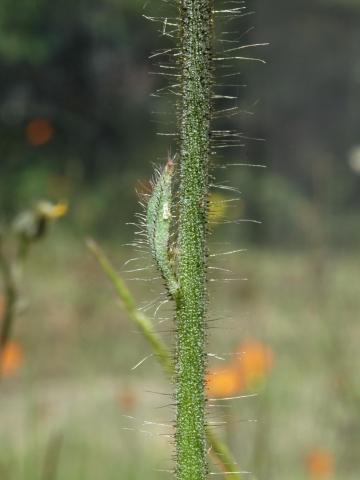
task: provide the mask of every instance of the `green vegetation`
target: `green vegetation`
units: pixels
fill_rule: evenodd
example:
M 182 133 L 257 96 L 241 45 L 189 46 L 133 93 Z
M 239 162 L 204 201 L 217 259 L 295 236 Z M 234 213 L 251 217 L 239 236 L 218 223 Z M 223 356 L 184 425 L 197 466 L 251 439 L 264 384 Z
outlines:
M 41 198 L 67 198 L 73 207 L 67 223 L 77 233 L 130 238 L 130 231 L 124 231 L 124 223 L 132 220 L 137 207 L 133 188 L 138 180 L 143 181 L 151 176 L 151 162 L 163 157 L 168 145 L 156 132 L 165 130 L 162 112 L 168 109 L 168 97 L 154 98 L 148 94 L 164 86 L 163 76 L 147 74 L 157 68 L 144 61 L 151 52 L 169 47 L 169 38 L 141 16 L 156 16 L 164 3 L 129 0 L 61 1 L 55 5 L 43 0 L 2 0 L 0 8 L 0 68 L 7 73 L 0 78 L 0 136 L 1 140 L 0 187 L 0 210 L 2 216 L 10 216 Z M 332 245 L 357 246 L 360 240 L 356 219 L 359 196 L 359 176 L 348 165 L 349 151 L 358 144 L 359 105 L 360 101 L 357 87 L 359 64 L 358 0 L 320 0 L 316 2 L 297 2 L 293 9 L 286 0 L 276 0 L 276 3 L 248 0 L 248 10 L 257 13 L 234 19 L 224 29 L 237 32 L 244 44 L 268 41 L 272 46 L 260 53 L 268 61 L 265 68 L 247 64 L 240 75 L 228 78 L 235 87 L 226 86 L 226 94 L 238 97 L 240 110 L 255 113 L 235 115 L 219 122 L 219 128 L 240 129 L 247 137 L 264 138 L 267 142 L 255 142 L 244 139 L 244 150 L 224 149 L 223 156 L 225 163 L 251 162 L 269 165 L 270 178 L 265 172 L 255 171 L 243 183 L 245 172 L 224 171 L 224 180 L 240 184 L 247 215 L 266 220 L 270 210 L 271 218 L 263 229 L 241 228 L 235 236 L 242 242 L 245 237 L 264 244 L 292 246 L 300 241 L 303 245 L 310 230 L 304 211 L 317 210 L 321 200 L 320 216 L 328 235 L 327 242 Z M 54 132 L 43 143 L 34 145 L 34 137 L 29 136 L 29 122 L 40 117 L 50 122 Z M 285 202 L 279 198 L 281 191 L 296 203 L 297 212 L 290 216 Z M 114 219 L 114 209 L 108 205 L 121 205 L 121 219 Z M 265 188 L 267 193 L 266 200 L 254 194 Z M 155 123 L 151 111 L 159 112 Z M 172 132 L 172 119 L 167 124 Z
M 102 269 L 113 285 L 126 313 L 131 321 L 135 324 L 144 337 L 148 342 L 162 367 L 166 373 L 172 376 L 175 374 L 175 370 L 171 352 L 166 345 L 161 337 L 154 330 L 151 320 L 140 312 L 134 309 L 135 303 L 124 281 L 117 273 L 104 253 L 94 241 L 90 240 L 87 243 L 88 248 L 94 255 Z M 206 435 L 208 442 L 212 449 L 220 464 L 224 465 L 226 471 L 234 472 L 233 480 L 240 479 L 239 475 L 235 474 L 237 470 L 236 465 L 226 445 L 218 437 L 211 427 L 206 427 Z
M 208 246 L 207 233 L 207 206 L 209 194 L 209 172 L 213 84 L 213 0 L 184 0 L 179 2 L 180 18 L 179 32 L 181 93 L 179 116 L 180 182 L 178 196 L 179 208 L 176 268 L 176 277 L 180 286 L 175 298 L 176 306 L 176 340 L 175 363 L 176 409 L 176 480 L 204 480 L 207 476 L 207 467 L 205 433 L 206 418 L 205 413 L 205 385 L 206 353 L 205 348 L 206 320 L 205 315 L 207 298 L 206 287 L 207 268 L 206 255 Z
M 203 480 L 209 472 L 227 480 L 246 479 L 248 471 L 260 480 L 357 480 L 360 467 L 358 451 L 360 392 L 358 360 L 360 298 L 358 294 L 360 229 L 358 220 L 360 164 L 359 115 L 359 0 L 318 0 L 314 2 L 228 2 L 213 30 L 208 0 L 182 0 L 183 11 L 177 12 L 172 1 L 109 0 L 48 2 L 44 0 L 2 0 L 0 10 L 0 126 L 0 480 L 152 480 L 173 477 L 176 451 L 178 480 Z M 139 199 L 152 193 L 144 219 L 151 253 L 128 248 L 135 240 L 127 222 L 133 222 Z M 118 300 L 84 243 L 86 236 L 96 237 L 109 255 L 109 261 L 93 242 L 89 244 L 117 292 Z M 268 62 L 258 70 L 258 62 L 241 62 L 249 47 L 268 40 L 272 47 L 255 54 Z M 52 235 L 40 242 L 50 219 L 65 211 L 69 202 L 71 210 Z M 150 188 L 151 163 L 162 166 L 167 148 L 170 159 Z M 216 46 L 216 70 L 211 67 L 212 34 L 225 33 Z M 176 23 L 181 16 L 182 43 L 174 48 Z M 208 158 L 216 152 L 214 168 L 208 176 Z M 175 399 L 173 390 L 162 370 L 177 382 Z M 17 212 L 36 206 L 13 222 Z M 210 397 L 206 421 L 204 396 Z M 215 129 L 209 142 L 210 118 Z M 207 198 L 215 177 L 217 185 Z
M 67 204 L 62 204 L 54 205 L 49 202 L 44 201 L 37 203 L 33 208 L 19 214 L 8 228 L 3 227 L 0 233 L 0 273 L 2 277 L 3 288 L 4 292 L 2 296 L 2 308 L 0 312 L 0 360 L 10 342 L 14 322 L 19 308 L 20 298 L 20 282 L 25 261 L 33 244 L 44 238 L 49 228 L 49 223 L 53 220 L 63 216 L 67 210 Z M 2 372 L 0 367 L 0 378 Z
M 16 324 L 15 338 L 24 348 L 24 362 L 17 375 L 2 382 L 0 400 L 0 463 L 3 470 L 8 469 L 10 479 L 23 480 L 39 478 L 48 441 L 55 431 L 63 434 L 58 479 L 96 480 L 102 471 L 107 478 L 115 478 L 121 473 L 127 478 L 138 480 L 147 474 L 149 478 L 159 478 L 160 473 L 151 469 L 167 469 L 169 464 L 164 461 L 171 453 L 166 427 L 143 425 L 144 419 L 165 424 L 172 416 L 171 409 L 157 408 L 169 402 L 168 396 L 160 395 L 171 391 L 155 360 L 151 358 L 135 370 L 130 369 L 152 351 L 141 336 L 137 335 L 126 314 L 115 305 L 113 289 L 104 280 L 104 276 L 91 255 L 85 256 L 83 243 L 63 236 L 64 225 L 58 224 L 56 234 L 48 238 L 46 252 L 35 245 L 26 270 L 31 273 L 32 282 L 26 281 L 26 295 L 31 300 L 24 318 Z M 332 452 L 336 470 L 335 479 L 356 480 L 359 467 L 357 451 L 358 437 L 356 422 L 359 403 L 359 388 L 356 362 L 359 337 L 357 316 L 360 306 L 357 292 L 358 256 L 356 252 L 326 258 L 323 282 L 318 278 L 317 256 L 310 253 L 293 253 L 253 250 L 226 263 L 250 279 L 239 287 L 232 285 L 218 292 L 213 301 L 220 316 L 227 309 L 231 319 L 223 322 L 224 329 L 216 329 L 216 345 L 210 340 L 209 351 L 232 352 L 244 336 L 258 338 L 270 346 L 275 355 L 275 364 L 266 389 L 267 405 L 260 404 L 262 396 L 234 402 L 234 420 L 237 427 L 234 453 L 241 469 L 259 471 L 261 467 L 281 480 L 292 478 L 303 480 L 308 478 L 304 459 L 310 449 L 320 446 Z M 131 252 L 112 244 L 106 247 L 120 271 L 123 258 L 128 258 Z M 130 282 L 136 299 L 150 299 L 147 284 Z M 255 457 L 258 429 L 263 433 L 262 447 Z M 166 338 L 167 322 L 156 325 Z M 140 464 L 133 461 L 135 453 L 145 460 Z M 126 419 L 123 415 L 135 416 L 137 420 Z M 139 430 L 149 430 L 154 437 Z M 222 435 L 221 425 L 215 432 Z M 126 397 L 132 393 L 132 403 Z M 256 418 L 258 423 L 246 422 Z M 222 361 L 211 360 L 221 366 Z

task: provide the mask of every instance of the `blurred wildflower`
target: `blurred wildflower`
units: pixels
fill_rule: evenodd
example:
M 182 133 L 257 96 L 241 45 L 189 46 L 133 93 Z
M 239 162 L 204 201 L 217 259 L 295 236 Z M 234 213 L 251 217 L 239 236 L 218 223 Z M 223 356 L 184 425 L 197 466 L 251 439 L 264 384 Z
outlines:
M 211 193 L 209 196 L 209 207 L 208 216 L 209 222 L 217 222 L 225 218 L 228 208 L 228 204 L 225 196 L 218 193 Z
M 273 353 L 269 348 L 260 342 L 255 340 L 249 340 L 241 343 L 236 352 L 236 358 L 226 364 L 225 368 L 219 369 L 211 369 L 207 376 L 207 393 L 210 398 L 220 398 L 234 395 L 241 392 L 258 387 L 264 382 L 273 365 Z
M 136 406 L 137 402 L 137 396 L 135 392 L 135 391 L 130 388 L 128 388 L 121 390 L 121 392 L 117 395 L 116 399 L 117 403 L 121 408 L 122 409 L 128 412 L 129 412 L 133 411 Z
M 28 123 L 26 127 L 26 137 L 29 144 L 33 146 L 40 146 L 45 144 L 49 142 L 52 138 L 54 134 L 54 128 L 52 124 L 48 119 L 42 118 L 35 118 Z
M 220 398 L 234 395 L 243 390 L 245 386 L 243 379 L 235 363 L 231 362 L 226 368 L 220 369 L 214 369 L 210 371 L 207 377 L 207 388 L 206 386 L 207 393 L 210 398 Z
M 273 365 L 273 353 L 269 348 L 259 341 L 255 340 L 248 340 L 240 345 L 237 351 L 237 356 L 238 368 L 241 370 L 244 381 L 248 388 L 254 387 L 263 381 L 270 371 Z
M 311 478 L 318 479 L 325 479 L 329 478 L 332 474 L 334 470 L 334 460 L 332 455 L 328 450 L 316 448 L 309 452 L 305 460 L 307 470 Z
M 56 219 L 61 217 L 65 215 L 68 211 L 68 203 L 66 202 L 59 202 L 55 204 L 52 203 L 47 201 L 43 201 L 38 203 L 37 207 L 38 213 L 48 219 Z
M 29 242 L 37 240 L 43 237 L 46 232 L 49 222 L 65 215 L 68 210 L 68 206 L 67 202 L 61 202 L 54 204 L 47 201 L 41 201 L 31 210 L 23 212 L 15 219 L 14 226 L 15 231 L 25 242 Z
M 9 341 L 6 345 L 2 352 L 0 360 L 0 371 L 1 375 L 5 377 L 9 377 L 15 374 L 20 368 L 23 362 L 23 352 L 22 348 L 18 343 L 14 341 Z

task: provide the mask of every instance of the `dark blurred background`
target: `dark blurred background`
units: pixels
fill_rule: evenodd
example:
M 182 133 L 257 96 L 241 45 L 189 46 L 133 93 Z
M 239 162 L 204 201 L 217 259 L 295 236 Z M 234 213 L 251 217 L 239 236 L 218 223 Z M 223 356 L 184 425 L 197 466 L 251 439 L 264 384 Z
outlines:
M 150 163 L 166 156 L 167 144 L 156 135 L 159 125 L 151 113 L 156 104 L 150 95 L 159 84 L 158 76 L 149 74 L 154 68 L 147 59 L 150 52 L 167 44 L 154 25 L 144 19 L 142 13 L 156 13 L 157 4 L 144 7 L 143 2 L 121 0 L 64 2 L 28 1 L 22 2 L 3 0 L 0 7 L 1 117 L 1 214 L 16 210 L 39 196 L 68 198 L 72 205 L 71 227 L 117 235 L 135 208 L 134 187 L 136 180 L 149 177 Z M 256 53 L 268 61 L 266 66 L 241 65 L 242 82 L 248 86 L 238 91 L 240 104 L 255 114 L 238 117 L 233 124 L 250 137 L 264 138 L 266 142 L 248 142 L 244 150 L 253 163 L 264 163 L 270 167 L 268 171 L 249 175 L 244 200 L 257 216 L 267 221 L 254 241 L 288 247 L 308 242 L 316 229 L 321 229 L 329 244 L 347 246 L 358 244 L 360 235 L 356 220 L 359 197 L 359 96 L 360 68 L 358 56 L 360 2 L 328 0 L 277 2 L 247 2 L 256 14 L 237 20 L 235 25 L 240 34 L 253 26 L 257 27 L 246 36 L 246 42 L 270 42 L 270 46 Z M 236 152 L 229 155 L 232 159 L 245 153 Z M 117 220 L 113 215 L 121 205 Z
M 155 50 L 168 47 L 168 40 L 142 15 L 156 15 L 163 2 L 128 0 L 1 0 L 0 11 L 0 221 L 5 224 L 17 213 L 42 198 L 69 201 L 70 211 L 44 246 L 35 251 L 24 289 L 31 302 L 26 315 L 18 321 L 15 335 L 27 355 L 21 373 L 0 389 L 1 410 L 11 409 L 16 427 L 9 420 L 1 430 L 0 479 L 34 479 L 48 440 L 49 432 L 66 429 L 64 462 L 59 479 L 141 478 L 153 464 L 163 469 L 162 460 L 153 460 L 152 440 L 140 441 L 115 427 L 105 402 L 116 397 L 112 409 L 130 413 L 157 401 L 141 393 L 150 382 L 146 373 L 129 372 L 145 345 L 133 332 L 125 316 L 117 311 L 113 294 L 83 246 L 83 237 L 93 235 L 107 246 L 119 264 L 132 254 L 120 246 L 133 238 L 133 230 L 125 225 L 139 208 L 135 188 L 142 189 L 152 174 L 152 164 L 165 160 L 170 145 L 174 152 L 177 145 L 157 133 L 164 130 L 156 111 L 169 109 L 168 97 L 151 96 L 163 84 L 149 55 Z M 239 64 L 243 88 L 237 87 L 238 104 L 247 112 L 232 118 L 229 124 L 250 138 L 242 149 L 228 149 L 216 162 L 265 164 L 268 168 L 227 169 L 221 178 L 242 191 L 238 214 L 263 221 L 262 226 L 246 223 L 217 230 L 218 240 L 249 247 L 250 253 L 239 261 L 239 268 L 250 280 L 245 284 L 228 286 L 220 299 L 239 320 L 237 338 L 255 337 L 271 347 L 277 359 L 273 384 L 249 416 L 265 417 L 264 428 L 250 432 L 248 426 L 238 434 L 236 445 L 253 436 L 242 462 L 260 478 L 322 478 L 355 479 L 360 466 L 356 451 L 360 436 L 357 425 L 360 389 L 355 373 L 358 362 L 359 271 L 360 131 L 360 0 L 247 1 L 248 10 L 256 13 L 234 20 L 231 28 L 248 43 L 271 43 L 250 53 L 266 60 L 266 66 L 253 61 Z M 88 425 L 95 413 L 102 422 L 96 444 Z M 117 461 L 140 454 L 149 464 L 136 468 L 131 460 Z M 220 333 L 222 348 L 235 349 L 227 331 Z M 83 397 L 95 399 L 87 414 L 82 411 Z M 160 371 L 150 365 L 150 374 L 160 383 Z M 139 299 L 147 289 L 132 283 Z M 73 392 L 78 402 L 73 414 L 71 404 Z M 106 477 L 98 464 L 107 464 Z M 315 454 L 315 468 L 307 458 Z M 56 421 L 51 420 L 53 403 Z M 158 458 L 165 456 L 160 445 Z M 40 438 L 36 448 L 34 435 Z

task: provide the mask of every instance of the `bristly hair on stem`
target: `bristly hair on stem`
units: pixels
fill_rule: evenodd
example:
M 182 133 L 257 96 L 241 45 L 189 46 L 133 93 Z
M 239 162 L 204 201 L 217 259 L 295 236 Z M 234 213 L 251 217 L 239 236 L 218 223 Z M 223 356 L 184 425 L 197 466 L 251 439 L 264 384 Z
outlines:
M 215 121 L 221 116 L 234 116 L 241 112 L 238 105 L 229 108 L 227 102 L 237 100 L 236 95 L 219 92 L 218 88 L 237 89 L 240 85 L 230 83 L 225 79 L 239 74 L 231 71 L 221 75 L 225 84 L 214 83 L 214 64 L 224 68 L 244 60 L 263 61 L 252 57 L 238 55 L 242 50 L 263 44 L 238 45 L 238 39 L 223 38 L 220 50 L 215 54 L 214 43 L 214 15 L 221 16 L 225 22 L 248 15 L 244 2 L 231 2 L 222 9 L 215 10 L 214 0 L 165 0 L 177 6 L 177 14 L 172 17 L 145 17 L 154 22 L 161 23 L 160 33 L 178 41 L 174 48 L 168 48 L 154 53 L 151 58 L 167 57 L 159 65 L 161 70 L 158 74 L 171 80 L 171 85 L 160 88 L 155 93 L 169 93 L 177 98 L 177 131 L 160 133 L 176 139 L 179 151 L 176 172 L 172 160 L 159 171 L 146 206 L 145 223 L 145 235 L 155 264 L 165 282 L 168 295 L 175 304 L 175 346 L 174 369 L 176 408 L 175 437 L 176 455 L 175 480 L 206 480 L 208 473 L 207 457 L 206 406 L 205 383 L 207 354 L 205 350 L 207 330 L 206 314 L 208 298 L 207 291 L 208 221 L 209 190 L 212 185 L 209 180 L 210 157 L 220 149 L 242 146 L 246 137 L 235 130 L 219 130 Z M 220 185 L 223 190 L 233 191 L 232 187 Z M 239 474 L 232 469 L 231 462 L 227 473 Z M 213 449 L 220 455 L 227 450 Z M 238 219 L 235 223 L 253 220 Z
M 207 214 L 209 187 L 209 168 L 213 79 L 213 0 L 181 0 L 180 5 L 180 54 L 181 98 L 179 112 L 180 183 L 179 188 L 179 209 L 177 255 L 177 276 L 180 287 L 176 304 L 176 327 L 177 333 L 175 359 L 176 408 L 176 480 L 205 480 L 208 470 L 206 456 L 205 425 L 205 408 L 206 402 L 204 384 L 206 366 L 205 339 L 205 318 L 207 298 L 206 292 Z
M 205 411 L 206 407 L 205 384 L 206 360 L 205 346 L 206 326 L 205 320 L 207 299 L 206 287 L 207 265 L 207 240 L 209 177 L 209 160 L 211 153 L 211 121 L 213 90 L 213 19 L 214 13 L 213 0 L 178 0 L 178 44 L 175 50 L 179 68 L 178 141 L 179 155 L 176 229 L 174 254 L 170 246 L 170 233 L 173 226 L 172 206 L 173 200 L 173 161 L 169 162 L 159 173 L 148 201 L 146 213 L 146 230 L 149 247 L 156 265 L 164 280 L 170 297 L 175 301 L 176 319 L 175 371 L 176 423 L 175 433 L 176 455 L 176 480 L 205 480 L 208 472 L 207 457 Z
M 136 309 L 135 301 L 121 276 L 117 272 L 104 252 L 93 240 L 89 239 L 86 244 L 89 250 L 94 256 L 106 276 L 114 286 L 117 295 L 120 300 L 123 309 L 132 323 L 137 327 L 151 347 L 155 357 L 169 376 L 173 378 L 174 372 L 174 364 L 172 354 L 158 333 L 154 329 L 151 319 Z M 209 426 L 206 427 L 206 437 L 212 453 L 218 464 L 222 465 L 224 471 L 232 473 L 227 478 L 234 480 L 242 480 L 238 470 L 238 466 L 234 460 L 228 448 L 222 441 L 214 430 Z
M 176 278 L 172 257 L 172 251 L 170 243 L 171 231 L 173 220 L 172 205 L 173 201 L 172 194 L 173 196 L 172 188 L 174 172 L 174 163 L 171 156 L 163 169 L 159 171 L 153 186 L 153 190 L 148 200 L 146 214 L 146 224 L 147 236 L 151 253 L 157 267 L 165 281 L 165 284 L 170 296 L 174 299 L 179 287 Z

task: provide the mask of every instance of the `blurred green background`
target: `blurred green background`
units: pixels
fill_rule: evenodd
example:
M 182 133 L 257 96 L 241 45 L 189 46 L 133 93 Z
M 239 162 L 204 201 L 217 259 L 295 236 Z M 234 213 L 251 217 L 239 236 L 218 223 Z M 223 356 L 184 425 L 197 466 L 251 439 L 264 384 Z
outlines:
M 27 264 L 22 289 L 24 307 L 15 324 L 14 339 L 22 349 L 21 366 L 0 383 L 0 480 L 55 480 L 47 465 L 56 464 L 58 480 L 170 478 L 164 471 L 172 467 L 169 430 L 142 424 L 146 421 L 169 423 L 174 411 L 160 407 L 167 401 L 155 393 L 172 391 L 153 358 L 132 372 L 132 367 L 151 351 L 120 309 L 110 286 L 84 245 L 84 237 L 93 236 L 105 246 L 119 271 L 127 270 L 123 262 L 136 255 L 128 245 L 135 235 L 130 223 L 139 209 L 136 191 L 145 189 L 155 163 L 159 164 L 176 145 L 157 132 L 170 131 L 167 122 L 157 112 L 171 109 L 171 97 L 151 95 L 165 84 L 149 55 L 169 42 L 143 15 L 158 15 L 163 1 L 89 0 L 49 2 L 45 0 L 1 0 L 0 7 L 0 222 L 6 226 L 16 213 L 43 199 L 69 201 L 70 209 L 44 242 L 36 246 Z M 271 42 L 255 52 L 268 63 L 239 63 L 240 86 L 234 89 L 243 113 L 223 121 L 223 127 L 240 130 L 249 138 L 243 148 L 220 151 L 215 164 L 254 163 L 269 167 L 214 169 L 218 180 L 241 190 L 240 201 L 223 213 L 229 219 L 253 218 L 263 223 L 226 224 L 213 229 L 211 240 L 214 251 L 248 248 L 248 252 L 234 257 L 216 257 L 216 266 L 231 269 L 247 282 L 211 282 L 210 317 L 226 314 L 209 333 L 209 351 L 229 354 L 250 337 L 267 346 L 275 359 L 257 397 L 236 402 L 232 411 L 233 432 L 218 432 L 230 436 L 240 469 L 253 472 L 251 478 L 280 480 L 317 478 L 358 479 L 360 468 L 358 449 L 360 441 L 359 325 L 360 161 L 360 0 L 275 0 L 271 2 L 248 0 L 248 10 L 257 13 L 231 21 L 231 28 L 245 44 Z M 124 273 L 140 306 L 158 297 L 161 286 L 133 280 L 134 274 Z M 171 322 L 158 325 L 170 345 Z M 220 362 L 211 358 L 211 368 Z M 151 263 L 146 257 L 139 266 Z

